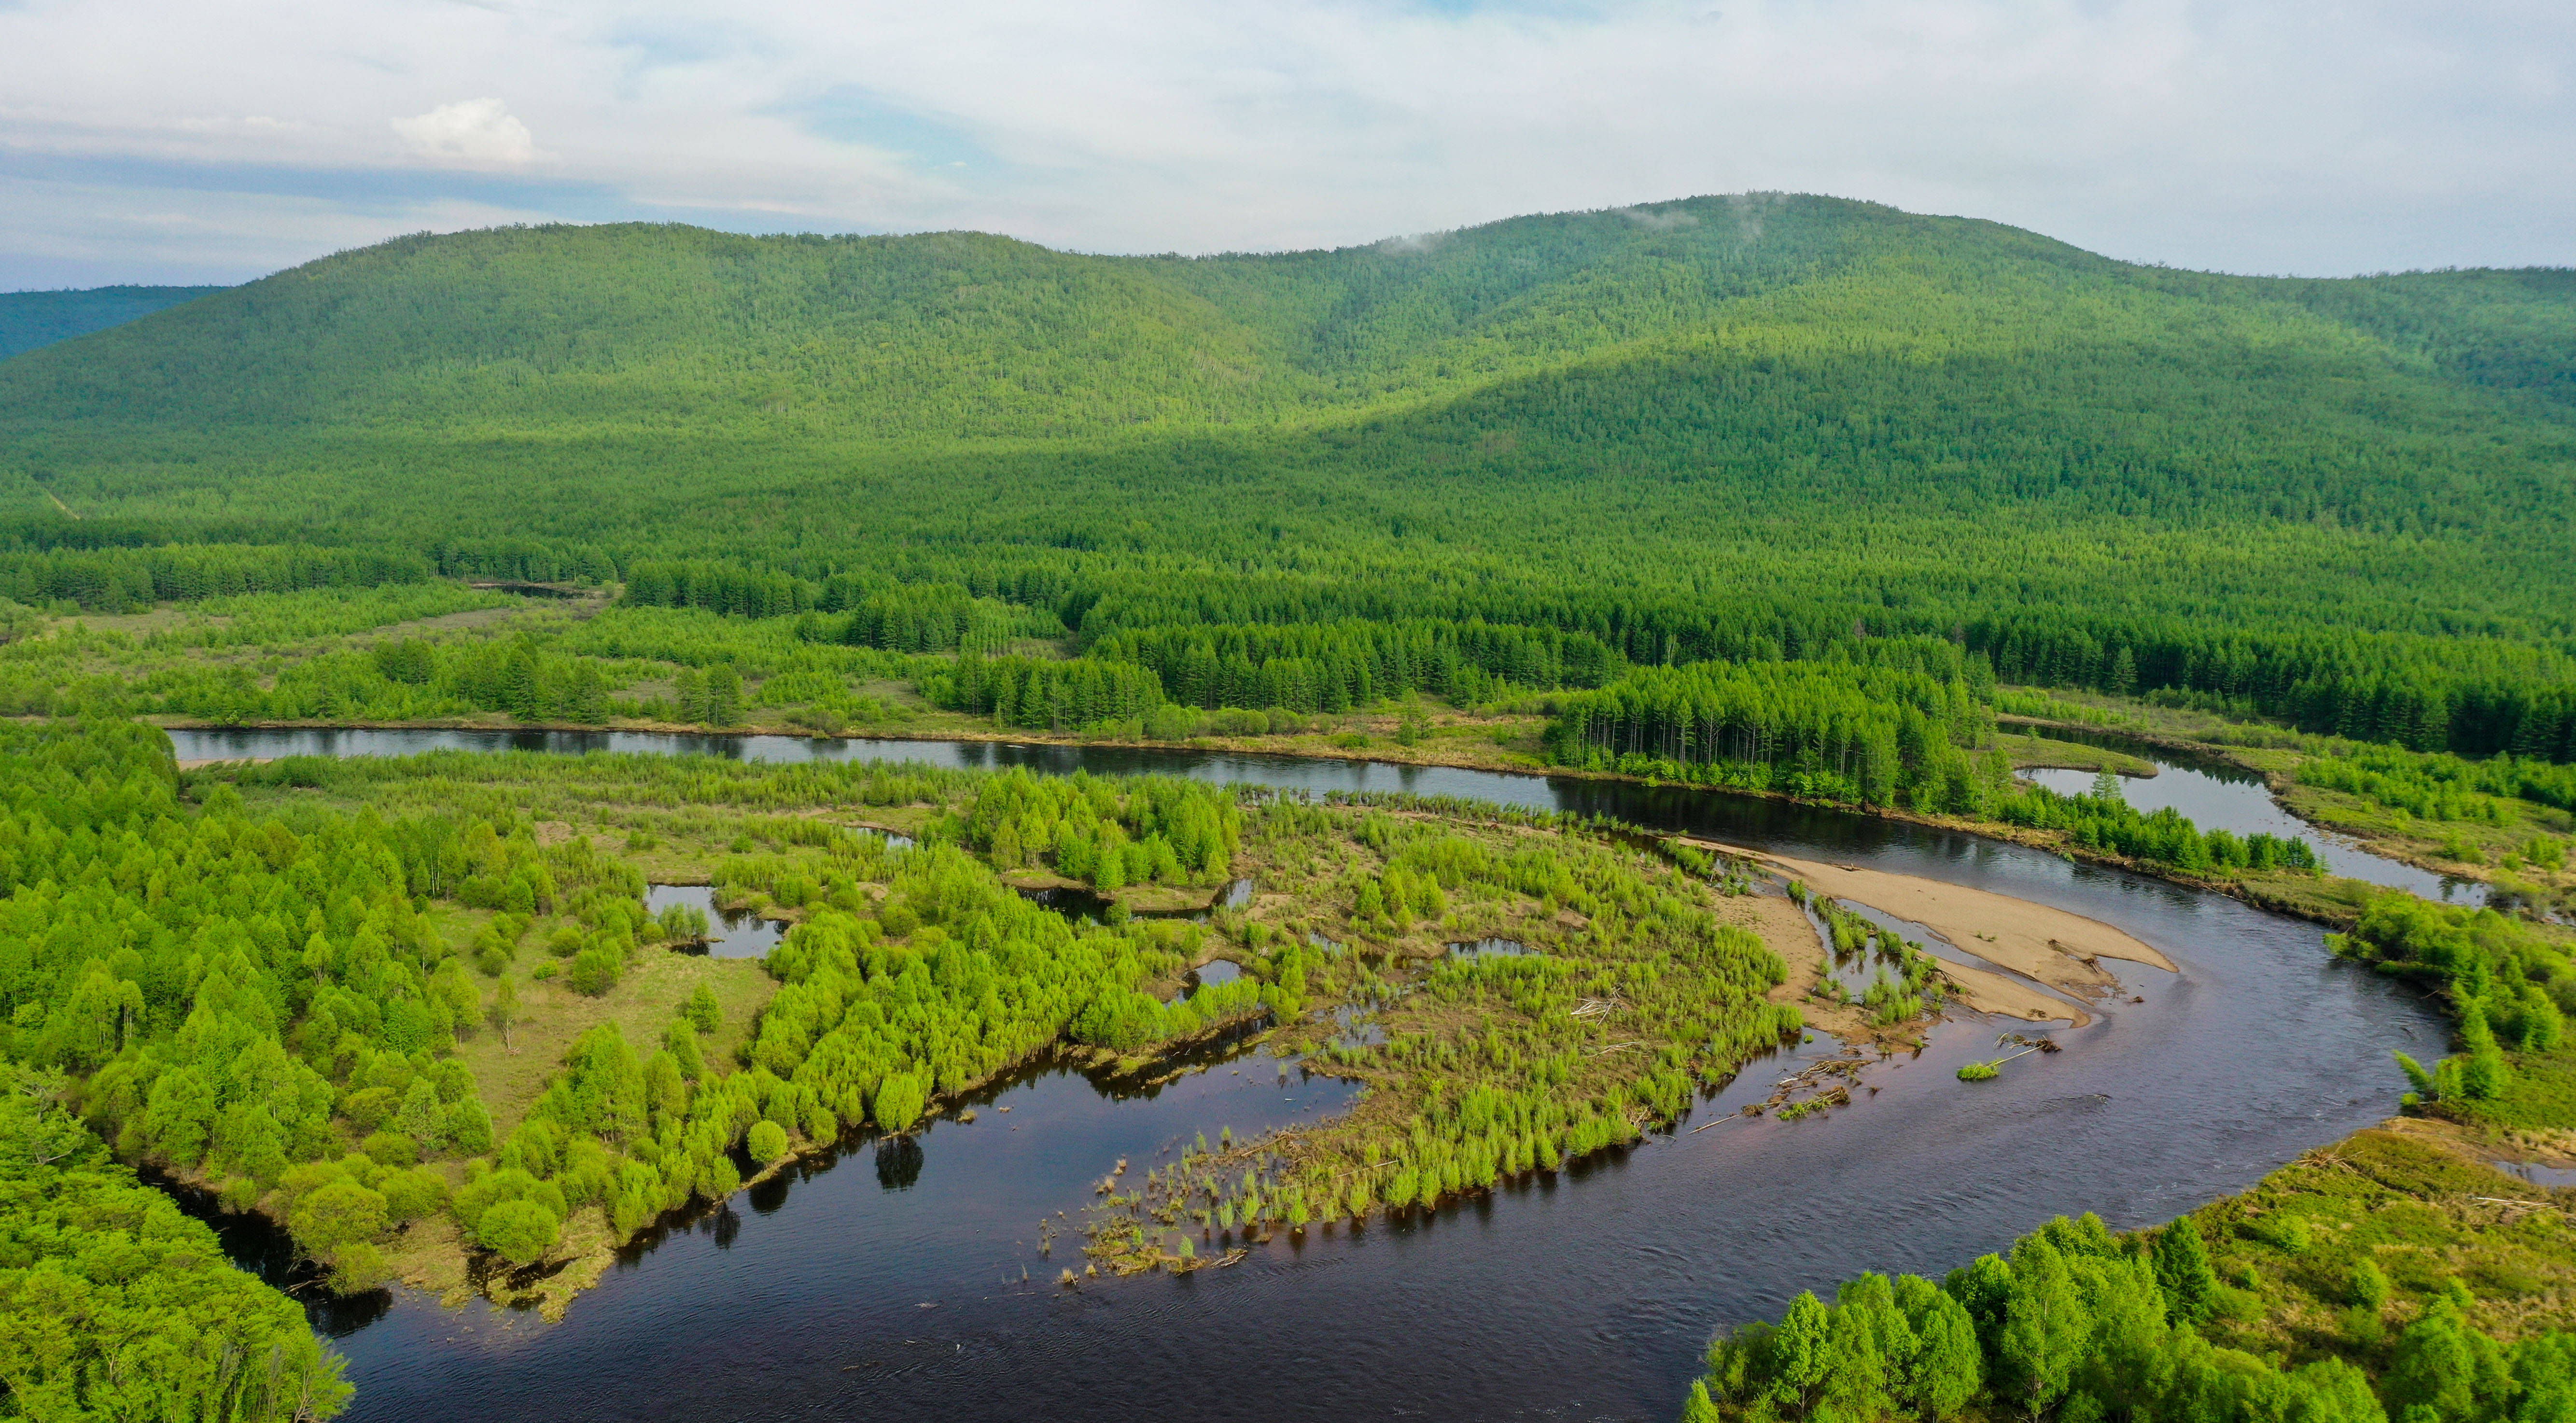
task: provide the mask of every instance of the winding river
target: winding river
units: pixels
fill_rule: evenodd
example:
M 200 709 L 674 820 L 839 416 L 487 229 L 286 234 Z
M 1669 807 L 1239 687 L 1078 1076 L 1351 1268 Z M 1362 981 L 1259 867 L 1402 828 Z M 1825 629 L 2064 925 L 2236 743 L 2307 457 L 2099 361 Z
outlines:
M 1074 1073 L 1046 1068 L 994 1087 L 974 1124 L 943 1121 L 911 1143 L 863 1143 L 639 1245 L 557 1325 L 479 1303 L 453 1310 L 413 1293 L 314 1304 L 361 1389 L 351 1417 L 582 1420 L 820 1417 L 1337 1419 L 1347 1417 L 1669 1419 L 1714 1327 L 1776 1313 L 1793 1293 L 1865 1270 L 1945 1271 L 2059 1213 L 2096 1209 L 2116 1228 L 2159 1222 L 2388 1114 L 2402 1085 L 2387 1052 L 2439 1053 L 2444 1025 L 2402 988 L 2327 956 L 2317 928 L 2218 897 L 1971 836 L 1719 792 L 1442 768 L 1134 748 L 597 733 L 177 731 L 182 759 L 506 749 L 704 753 L 768 760 L 858 758 L 1117 774 L 1152 772 L 1307 789 L 1407 790 L 1582 812 L 2021 896 L 2112 922 L 2168 953 L 2180 974 L 2119 964 L 2124 990 L 2054 1055 L 2021 1059 L 1994 1083 L 1958 1084 L 1956 1065 L 1991 1055 L 2000 1025 L 1971 1017 L 1941 1027 L 1922 1056 L 1877 1067 L 1852 1106 L 1793 1123 L 1747 1118 L 1660 1138 L 1414 1218 L 1276 1240 L 1233 1268 L 1057 1289 L 1053 1276 L 1079 1255 L 1072 1234 L 1041 1256 L 1037 1223 L 1089 1201 L 1089 1186 L 1119 1156 L 1142 1165 L 1195 1134 L 1247 1133 L 1336 1108 L 1348 1090 L 1257 1052 L 1214 1063 L 1149 1095 L 1111 1096 Z M 1698 1127 L 1766 1094 L 1788 1062 L 1756 1063 L 1687 1124 Z M 253 1222 L 229 1226 L 246 1264 L 275 1248 Z

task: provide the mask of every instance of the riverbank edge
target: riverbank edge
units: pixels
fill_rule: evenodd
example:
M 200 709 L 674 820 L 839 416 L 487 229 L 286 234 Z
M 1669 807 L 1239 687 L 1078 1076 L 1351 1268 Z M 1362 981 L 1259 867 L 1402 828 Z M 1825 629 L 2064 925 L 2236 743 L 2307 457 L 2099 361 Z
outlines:
M 2228 743 L 2197 741 L 2160 732 L 2106 727 L 2089 723 L 1998 713 L 1996 723 L 2115 737 L 2166 750 L 2220 761 L 2243 773 L 2260 777 L 2275 806 L 2288 816 L 2325 834 L 2339 835 L 2360 850 L 2447 878 L 2491 885 L 2494 877 L 2492 867 L 2437 859 L 2411 840 L 2364 837 L 2361 833 L 2303 815 L 2287 796 L 2299 783 L 2295 778 L 2248 759 L 2244 751 L 2276 749 L 2239 747 Z
M 1229 738 L 1196 738 L 1183 742 L 1105 740 L 1050 732 L 947 730 L 925 735 L 822 734 L 803 727 L 751 726 L 714 730 L 695 725 L 633 721 L 609 725 L 538 722 L 505 725 L 461 720 L 214 723 L 191 718 L 146 718 L 167 731 L 470 731 L 490 733 L 628 733 L 733 737 L 781 736 L 814 741 L 953 742 L 1077 747 L 1096 746 L 1176 751 L 1204 751 L 1493 772 L 1703 790 L 1834 810 L 1996 840 L 2235 899 L 2256 908 L 2343 930 L 2357 922 L 2358 911 L 2344 906 L 2313 904 L 2235 881 L 2203 879 L 2176 869 L 2069 842 L 2061 833 L 1958 817 L 1925 814 L 1899 807 L 1862 805 L 1800 797 L 1781 791 L 1702 786 L 1619 772 L 1536 763 L 1498 765 L 1457 758 L 1389 756 L 1377 748 L 1275 748 Z M 2212 755 L 2210 746 L 2167 738 L 2132 736 L 2134 740 L 2172 750 Z M 2102 732 L 2098 727 L 2015 716 L 2013 724 Z M 2267 788 L 2274 787 L 2270 774 L 2246 765 L 2245 771 L 2265 775 Z M 191 770 L 225 762 L 192 762 Z

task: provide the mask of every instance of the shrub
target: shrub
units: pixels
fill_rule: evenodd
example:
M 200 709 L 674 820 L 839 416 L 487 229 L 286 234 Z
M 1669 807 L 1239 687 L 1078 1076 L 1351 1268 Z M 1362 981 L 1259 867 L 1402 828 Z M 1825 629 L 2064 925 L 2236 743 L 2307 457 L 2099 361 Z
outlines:
M 872 1115 L 881 1129 L 890 1132 L 906 1131 L 917 1122 L 926 1104 L 926 1093 L 921 1082 L 910 1074 L 896 1073 L 885 1078 L 878 1088 L 872 1106 Z
M 415 1168 L 389 1174 L 381 1186 L 389 1217 L 397 1223 L 427 1217 L 441 1208 L 447 1200 L 448 1189 L 445 1181 L 430 1171 Z
M 373 1244 L 361 1241 L 344 1245 L 333 1254 L 332 1289 L 342 1293 L 359 1293 L 377 1288 L 384 1284 L 389 1274 L 381 1253 Z
M 788 1154 L 789 1142 L 787 1132 L 775 1122 L 765 1119 L 754 1124 L 748 1133 L 747 1147 L 754 1159 L 763 1163 L 774 1162 Z
M 290 1227 L 298 1240 L 312 1246 L 329 1249 L 368 1239 L 384 1230 L 389 1215 L 385 1196 L 345 1178 L 324 1184 L 299 1199 L 290 1214 Z
M 493 1205 L 483 1212 L 475 1231 L 478 1242 L 516 1265 L 525 1266 L 542 1259 L 559 1238 L 559 1222 L 535 1202 L 527 1200 L 507 1200 Z
M 617 983 L 622 964 L 620 955 L 607 948 L 589 948 L 581 951 L 573 960 L 568 981 L 576 992 L 595 997 L 606 994 Z

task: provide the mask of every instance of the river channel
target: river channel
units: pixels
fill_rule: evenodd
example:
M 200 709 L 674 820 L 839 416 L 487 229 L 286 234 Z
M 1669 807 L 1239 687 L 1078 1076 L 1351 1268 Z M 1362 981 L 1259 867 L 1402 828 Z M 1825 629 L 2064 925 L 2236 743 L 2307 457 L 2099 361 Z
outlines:
M 1812 807 L 1689 789 L 1428 767 L 1132 748 L 596 733 L 175 731 L 181 758 L 405 754 L 438 747 L 926 761 L 949 766 L 1183 775 L 1321 791 L 1399 790 L 1601 814 L 1775 851 L 1960 883 L 2053 905 L 2113 923 L 2168 953 L 2179 974 L 2121 964 L 2122 991 L 2054 1054 L 2020 1059 L 1993 1083 L 1959 1084 L 1952 1073 L 2010 1026 L 1970 1017 L 1937 1029 L 1925 1054 L 1874 1068 L 1852 1106 L 1794 1122 L 1745 1118 L 1661 1138 L 1411 1219 L 1281 1238 L 1230 1269 L 1055 1288 L 1056 1269 L 1079 1258 L 1071 1235 L 1040 1256 L 1038 1219 L 1079 1209 L 1108 1165 L 1230 1126 L 1238 1135 L 1336 1108 L 1345 1089 L 1258 1054 L 1217 1062 L 1148 1096 L 1111 1097 L 1071 1072 L 1039 1071 L 993 1089 L 975 1124 L 939 1123 L 910 1144 L 866 1143 L 640 1245 L 557 1325 L 479 1303 L 455 1310 L 406 1291 L 369 1301 L 316 1302 L 361 1391 L 350 1417 L 566 1420 L 898 1417 L 1612 1419 L 1670 1419 L 1713 1328 L 1775 1314 L 1793 1294 L 1865 1270 L 1946 1271 L 2062 1212 L 2099 1211 L 2114 1228 L 2149 1224 L 2246 1185 L 2279 1164 L 2389 1114 L 2402 1085 L 2387 1052 L 2440 1053 L 2442 1022 L 2393 983 L 2330 958 L 2316 927 L 2210 895 L 1981 838 Z M 1766 1094 L 1790 1062 L 1755 1063 L 1685 1126 L 1700 1126 Z

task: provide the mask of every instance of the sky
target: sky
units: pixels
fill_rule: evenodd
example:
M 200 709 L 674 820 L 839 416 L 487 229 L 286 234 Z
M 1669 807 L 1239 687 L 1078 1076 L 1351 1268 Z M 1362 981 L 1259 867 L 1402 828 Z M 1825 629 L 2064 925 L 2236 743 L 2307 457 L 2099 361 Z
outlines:
M 2242 272 L 2332 275 L 2438 266 L 2576 264 L 2576 5 L 2563 0 L 2242 0 L 2149 4 L 2104 0 L 1230 0 L 904 0 L 628 0 L 0 0 L 0 289 L 237 281 L 398 234 L 538 221 L 681 221 L 745 232 L 981 229 L 1090 252 L 1269 250 L 1345 245 L 1516 216 L 1747 190 L 1817 192 L 2013 223 L 2125 259 Z

